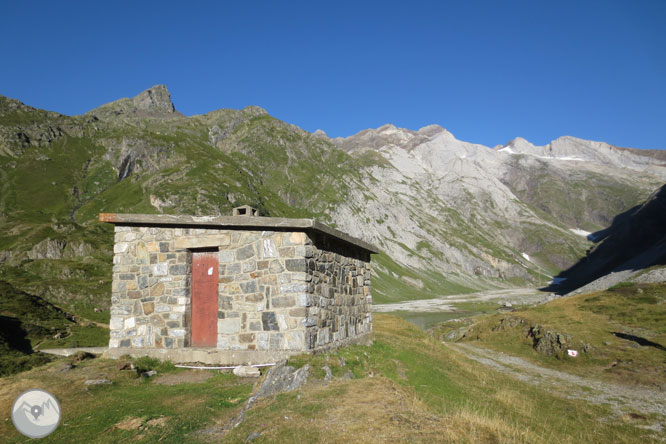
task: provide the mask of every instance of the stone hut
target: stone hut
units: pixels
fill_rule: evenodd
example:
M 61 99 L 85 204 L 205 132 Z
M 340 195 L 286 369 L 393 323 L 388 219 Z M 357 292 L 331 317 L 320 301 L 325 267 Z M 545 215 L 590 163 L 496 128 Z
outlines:
M 232 216 L 191 216 L 132 214 L 100 214 L 99 219 L 115 225 L 109 356 L 151 356 L 176 362 L 195 362 L 230 365 L 273 362 L 293 354 L 318 351 L 353 343 L 370 343 L 372 339 L 371 290 L 371 255 L 378 250 L 370 244 L 311 219 L 256 217 L 252 207 L 238 207 Z

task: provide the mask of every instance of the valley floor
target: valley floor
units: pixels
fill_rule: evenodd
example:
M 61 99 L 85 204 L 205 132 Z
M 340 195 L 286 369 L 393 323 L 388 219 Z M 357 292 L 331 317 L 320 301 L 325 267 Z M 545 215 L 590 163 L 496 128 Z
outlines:
M 373 304 L 373 311 L 383 313 L 400 311 L 421 312 L 426 312 L 430 313 L 439 312 L 455 312 L 457 304 L 469 304 L 492 303 L 502 304 L 507 303 L 514 305 L 533 305 L 538 303 L 547 301 L 555 297 L 549 293 L 545 293 L 533 288 L 514 288 L 512 289 L 499 289 L 473 293 L 451 295 L 428 299 L 414 300 L 390 304 Z

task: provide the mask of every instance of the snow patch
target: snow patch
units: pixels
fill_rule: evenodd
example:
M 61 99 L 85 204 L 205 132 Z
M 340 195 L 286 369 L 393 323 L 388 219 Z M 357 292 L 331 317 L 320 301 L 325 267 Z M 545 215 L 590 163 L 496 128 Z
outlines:
M 530 153 L 523 153 L 514 151 L 511 147 L 506 147 L 501 149 L 496 152 L 502 152 L 513 155 L 517 155 L 522 154 L 527 155 L 541 159 L 547 160 L 568 161 L 579 161 L 586 162 L 590 160 L 581 157 L 569 156 L 563 156 L 559 157 L 553 156 L 542 156 Z
M 526 259 L 527 261 L 531 261 L 530 256 L 527 254 L 523 252 L 522 254 L 521 252 L 522 257 Z
M 551 282 L 552 285 L 557 285 L 561 283 L 562 283 L 567 280 L 567 278 L 555 277 L 554 277 Z
M 575 234 L 588 238 L 592 233 L 581 229 L 575 228 L 577 229 L 569 229 Z

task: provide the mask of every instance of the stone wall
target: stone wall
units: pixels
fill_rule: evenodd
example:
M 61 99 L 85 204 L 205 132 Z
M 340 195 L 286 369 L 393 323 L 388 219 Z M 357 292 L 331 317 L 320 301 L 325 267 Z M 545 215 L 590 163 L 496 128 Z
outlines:
M 312 234 L 312 254 L 306 258 L 308 278 L 310 282 L 309 293 L 313 303 L 308 310 L 308 316 L 305 321 L 307 349 L 324 348 L 329 345 L 348 341 L 354 338 L 372 333 L 372 318 L 371 307 L 370 254 L 329 237 Z
M 221 229 L 123 226 L 116 225 L 115 234 L 110 348 L 155 348 L 176 349 L 190 346 L 191 276 L 192 251 L 201 248 L 219 248 L 218 325 L 217 350 L 283 350 L 304 351 L 318 348 L 371 332 L 369 253 L 320 235 L 295 232 L 231 230 Z

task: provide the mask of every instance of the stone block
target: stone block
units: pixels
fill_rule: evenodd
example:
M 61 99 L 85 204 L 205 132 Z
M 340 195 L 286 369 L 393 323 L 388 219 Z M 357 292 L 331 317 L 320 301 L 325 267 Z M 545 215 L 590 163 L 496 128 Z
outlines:
M 256 303 L 257 302 L 262 302 L 264 299 L 264 295 L 261 293 L 252 293 L 254 294 L 249 294 L 245 297 L 245 301 L 250 302 Z
M 270 335 L 270 340 L 269 348 L 273 350 L 279 350 L 283 349 L 283 345 L 284 337 L 283 333 L 275 333 Z
M 110 329 L 113 330 L 119 330 L 123 328 L 123 317 L 113 316 L 110 319 Z
M 241 343 L 251 343 L 255 341 L 255 334 L 253 333 L 243 333 L 238 336 L 240 344 Z
M 119 254 L 127 252 L 130 244 L 126 242 L 119 242 L 114 244 L 114 252 L 115 254 Z
M 285 233 L 283 236 L 283 245 L 301 245 L 305 243 L 306 235 L 302 232 L 294 232 L 290 233 Z
M 283 331 L 288 329 L 288 325 L 286 319 L 284 315 L 278 313 L 277 316 L 276 314 L 278 326 L 280 331 Z
M 243 273 L 247 273 L 252 272 L 256 270 L 256 262 L 253 258 L 242 263 L 242 271 Z
M 217 341 L 217 345 L 216 346 L 218 349 L 227 350 L 231 348 L 231 344 L 229 336 L 225 335 L 218 335 Z
M 152 274 L 155 276 L 165 276 L 167 275 L 169 270 L 168 263 L 164 262 L 162 263 L 158 263 L 151 266 L 152 270 Z
M 263 257 L 266 258 L 273 258 L 278 257 L 278 252 L 277 247 L 274 240 L 272 239 L 264 239 L 263 242 Z
M 262 329 L 262 323 L 259 321 L 251 321 L 249 325 L 250 332 L 251 331 L 261 331 Z
M 299 306 L 304 307 L 308 307 L 312 306 L 313 303 L 311 295 L 310 295 L 306 293 L 301 293 L 297 295 L 297 301 Z
M 112 292 L 117 293 L 115 292 L 121 293 L 125 292 L 127 290 L 126 281 L 113 281 L 112 284 Z
M 301 323 L 305 328 L 312 327 L 318 325 L 317 319 L 309 317 L 302 320 Z
M 222 263 L 229 263 L 234 261 L 234 252 L 231 250 L 220 250 L 218 254 L 219 256 L 219 262 Z
M 295 252 L 293 247 L 282 247 L 278 249 L 280 257 L 287 258 L 291 258 L 295 256 Z
M 241 272 L 241 264 L 238 262 L 234 262 L 228 265 L 227 264 L 226 271 L 227 275 L 233 275 L 240 274 Z
M 276 317 L 274 312 L 262 312 L 262 325 L 264 331 L 278 331 L 279 327 L 277 323 Z
M 160 304 L 156 306 L 155 311 L 158 313 L 164 313 L 169 312 L 171 311 L 171 307 L 167 305 L 161 304 Z
M 297 259 L 286 259 L 285 262 L 285 266 L 288 271 L 297 272 L 305 272 L 307 268 L 306 261 L 305 259 L 299 258 Z
M 302 331 L 291 331 L 285 333 L 284 340 L 284 347 L 289 350 L 305 350 L 305 333 Z
M 223 246 L 226 246 L 230 244 L 230 234 L 225 233 L 214 235 L 202 235 L 194 237 L 182 237 L 175 240 L 175 249 L 180 250 L 180 249 L 199 248 Z
M 257 349 L 262 350 L 267 350 L 269 346 L 269 334 L 267 333 L 257 333 Z
M 125 318 L 123 328 L 128 329 L 135 327 L 136 323 L 135 317 Z
M 149 315 L 153 313 L 155 308 L 154 306 L 154 302 L 145 302 L 143 305 L 143 311 L 145 315 Z
M 233 374 L 239 377 L 250 377 L 252 378 L 257 377 L 257 378 L 261 376 L 260 370 L 258 368 L 250 366 L 238 366 L 233 369 Z
M 234 318 L 227 318 L 218 320 L 218 332 L 224 334 L 235 334 L 240 332 L 240 319 L 238 318 L 232 319 Z
M 269 266 L 269 272 L 274 274 L 281 273 L 284 269 L 281 264 L 279 260 L 275 259 L 276 260 L 271 260 Z
M 282 285 L 280 287 L 280 292 L 283 293 L 292 293 L 307 292 L 308 288 L 307 284 L 301 283 L 290 283 L 292 284 L 288 284 Z
M 287 308 L 294 307 L 295 305 L 295 298 L 292 296 L 281 296 L 279 297 L 274 297 L 271 299 L 271 303 L 273 307 L 278 308 Z
M 164 295 L 165 287 L 163 283 L 159 282 L 151 287 L 150 290 L 150 296 L 153 297 L 158 297 Z
M 131 314 L 132 306 L 126 305 L 118 305 L 111 307 L 110 312 L 111 315 L 129 315 Z
M 240 261 L 245 260 L 251 258 L 255 256 L 255 253 L 253 245 L 247 245 L 236 250 L 236 259 Z
M 149 276 L 144 275 L 140 275 L 137 280 L 138 288 L 141 289 L 147 288 L 149 284 L 148 277 Z
M 294 317 L 303 317 L 307 316 L 307 308 L 303 307 L 298 307 L 300 308 L 292 308 L 289 312 L 289 316 Z
M 256 293 L 257 291 L 257 281 L 249 281 L 247 282 L 241 282 L 240 285 L 241 291 L 246 294 L 249 293 Z
M 169 330 L 169 335 L 175 337 L 183 337 L 187 334 L 185 329 L 173 328 L 170 329 Z
M 138 290 L 127 291 L 127 297 L 130 299 L 139 299 L 143 297 L 143 292 Z
M 169 274 L 173 276 L 179 276 L 186 275 L 187 271 L 187 266 L 182 264 L 178 264 L 180 265 L 171 265 L 169 268 Z

